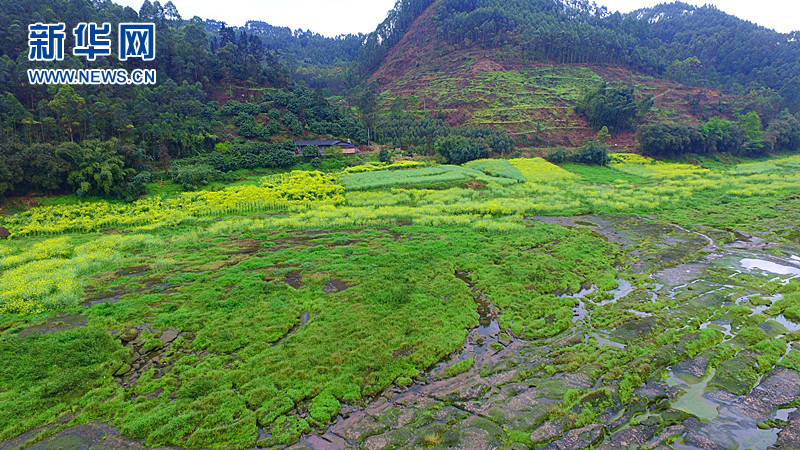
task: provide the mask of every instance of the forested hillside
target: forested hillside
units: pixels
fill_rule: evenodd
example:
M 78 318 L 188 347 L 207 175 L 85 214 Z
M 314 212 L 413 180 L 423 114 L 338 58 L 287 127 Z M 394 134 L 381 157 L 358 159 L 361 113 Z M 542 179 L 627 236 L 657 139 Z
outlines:
M 656 156 L 725 149 L 751 154 L 792 147 L 798 140 L 798 124 L 794 117 L 800 108 L 800 51 L 797 34 L 780 34 L 713 9 L 673 3 L 622 15 L 584 1 L 536 0 L 400 0 L 373 33 L 328 38 L 312 32 L 273 26 L 257 17 L 238 28 L 211 19 L 183 18 L 173 4 L 145 1 L 139 11 L 107 2 L 53 0 L 5 2 L 0 11 L 0 27 L 9 31 L 0 36 L 0 137 L 4 157 L 0 163 L 0 195 L 59 192 L 104 195 L 131 199 L 141 194 L 151 173 L 192 166 L 191 176 L 174 178 L 187 187 L 220 177 L 227 171 L 269 163 L 297 137 L 345 137 L 363 145 L 369 141 L 451 161 L 513 152 L 514 147 L 581 146 L 604 128 L 610 132 L 609 144 L 643 150 Z M 114 55 L 90 63 L 69 53 L 61 64 L 28 62 L 27 25 L 33 22 L 67 22 L 156 22 L 158 57 L 154 62 L 118 61 Z M 29 86 L 26 80 L 27 68 L 157 68 L 159 79 L 156 86 Z M 606 84 L 612 94 L 589 97 Z M 739 120 L 750 113 L 757 113 L 758 131 L 752 119 Z M 67 49 L 74 38 L 67 32 Z M 740 128 L 747 121 L 752 132 Z M 675 137 L 667 143 L 658 136 Z M 335 105 L 324 96 L 336 96 Z
M 243 161 L 261 161 L 260 167 L 275 162 L 274 153 L 294 148 L 284 142 L 300 136 L 335 136 L 365 142 L 364 134 L 355 116 L 348 110 L 342 110 L 308 87 L 294 84 L 285 65 L 278 61 L 278 53 L 263 43 L 255 33 L 223 27 L 210 36 L 200 18 L 183 20 L 173 4 L 145 1 L 139 12 L 107 2 L 41 1 L 4 2 L 0 17 L 0 27 L 10 31 L 0 36 L 0 115 L 2 155 L 0 162 L 0 195 L 76 192 L 82 195 L 100 195 L 132 199 L 142 194 L 152 172 L 167 169 L 171 160 L 200 157 L 188 172 L 185 164 L 174 168 L 175 180 L 189 187 L 221 176 L 219 168 L 231 170 L 253 166 Z M 153 62 L 121 61 L 114 55 L 91 62 L 66 52 L 64 62 L 34 63 L 28 61 L 27 25 L 38 22 L 53 23 L 62 21 L 72 26 L 81 21 L 110 22 L 114 30 L 119 22 L 155 22 L 158 56 Z M 153 68 L 159 72 L 156 86 L 113 86 L 28 85 L 26 70 L 33 67 L 84 68 Z M 228 142 L 222 149 L 233 149 L 221 165 L 213 153 L 219 144 Z M 232 87 L 246 88 L 233 101 Z M 68 32 L 65 48 L 73 47 L 73 35 Z

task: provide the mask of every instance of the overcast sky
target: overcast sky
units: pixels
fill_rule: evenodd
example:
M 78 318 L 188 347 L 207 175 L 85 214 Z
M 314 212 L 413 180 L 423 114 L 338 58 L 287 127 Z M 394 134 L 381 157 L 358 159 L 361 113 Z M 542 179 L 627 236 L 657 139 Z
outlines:
M 260 20 L 276 26 L 287 26 L 293 29 L 307 29 L 329 36 L 360 32 L 367 33 L 373 31 L 395 4 L 395 0 L 172 0 L 184 18 L 196 16 L 224 21 L 230 25 L 242 25 L 248 20 Z M 684 0 L 688 3 L 701 5 L 707 3 L 713 4 L 723 11 L 781 32 L 787 32 L 800 29 L 800 2 L 795 0 Z M 656 0 L 598 0 L 598 4 L 607 6 L 609 10 L 627 12 L 644 7 L 652 6 L 664 2 Z M 133 7 L 137 12 L 144 0 L 113 0 L 118 3 Z

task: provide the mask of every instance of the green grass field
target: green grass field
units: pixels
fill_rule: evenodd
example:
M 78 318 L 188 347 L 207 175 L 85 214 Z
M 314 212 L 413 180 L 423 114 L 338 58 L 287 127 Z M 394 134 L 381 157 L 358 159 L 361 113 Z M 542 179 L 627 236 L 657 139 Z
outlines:
M 243 448 L 293 444 L 306 435 L 324 432 L 346 405 L 367 405 L 393 385 L 406 387 L 461 350 L 484 314 L 476 306 L 479 297 L 492 306 L 500 332 L 495 352 L 512 340 L 531 344 L 529 352 L 551 352 L 538 363 L 514 369 L 519 381 L 534 376 L 558 402 L 548 415 L 525 425 L 497 415 L 489 420 L 504 429 L 497 439 L 531 445 L 530 432 L 545 420 L 573 420 L 576 427 L 600 422 L 603 408 L 634 401 L 634 390 L 664 367 L 658 348 L 680 343 L 682 359 L 716 348 L 717 384 L 743 396 L 773 366 L 794 335 L 751 330 L 757 319 L 740 317 L 739 345 L 759 363 L 747 367 L 722 341 L 721 331 L 700 330 L 692 317 L 736 317 L 738 304 L 714 310 L 685 290 L 670 298 L 658 292 L 654 301 L 634 300 L 643 290 L 614 304 L 601 305 L 625 279 L 642 290 L 650 273 L 704 255 L 705 240 L 691 233 L 697 230 L 721 243 L 733 241 L 733 233 L 752 233 L 777 244 L 770 252 L 783 257 L 798 244 L 800 157 L 788 156 L 738 164 L 694 165 L 664 162 L 618 154 L 608 167 L 556 166 L 541 159 L 483 160 L 459 166 L 357 168 L 335 173 L 297 171 L 208 191 L 150 197 L 131 204 L 58 202 L 0 218 L 13 236 L 0 244 L 0 442 L 36 428 L 33 440 L 41 440 L 77 424 L 103 422 L 145 445 L 197 448 Z M 590 306 L 594 328 L 612 330 L 630 346 L 624 354 L 590 336 L 563 348 L 575 331 L 574 309 L 584 302 L 568 295 L 594 285 Z M 795 281 L 784 285 L 742 275 L 736 289 L 766 296 L 780 291 L 784 298 L 762 313 L 799 319 Z M 585 226 L 545 223 L 530 216 L 571 216 L 604 217 L 620 230 L 613 239 Z M 442 378 L 487 377 L 502 370 L 473 355 L 442 370 Z M 552 384 L 556 373 L 581 373 L 601 381 L 605 393 L 592 402 L 583 397 L 595 391 Z M 660 338 L 625 337 L 638 316 L 647 313 Z M 692 326 L 676 328 L 663 313 L 667 306 Z M 641 220 L 654 221 L 648 226 L 621 225 Z M 718 280 L 724 269 L 717 268 L 707 279 Z M 795 353 L 780 364 L 791 367 Z

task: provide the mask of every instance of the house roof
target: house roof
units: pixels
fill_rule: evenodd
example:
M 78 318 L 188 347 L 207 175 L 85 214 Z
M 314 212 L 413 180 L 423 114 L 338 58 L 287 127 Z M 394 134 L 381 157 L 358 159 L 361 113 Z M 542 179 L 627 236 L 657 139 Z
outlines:
M 332 146 L 345 142 L 337 139 L 338 140 L 316 140 L 298 141 L 294 141 L 295 146 L 309 146 L 313 145 L 318 146 Z
M 314 140 L 294 141 L 294 144 L 299 147 L 312 146 L 324 147 L 339 146 L 344 149 L 345 148 L 356 148 L 355 145 L 346 141 L 338 139 L 332 140 Z

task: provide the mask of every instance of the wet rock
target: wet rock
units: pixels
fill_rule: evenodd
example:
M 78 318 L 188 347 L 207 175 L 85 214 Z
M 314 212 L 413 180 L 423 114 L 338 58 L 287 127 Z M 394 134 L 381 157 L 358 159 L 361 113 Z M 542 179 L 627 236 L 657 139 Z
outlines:
M 120 436 L 116 428 L 104 424 L 96 423 L 90 423 L 70 427 L 52 436 L 29 447 L 31 449 L 41 450 L 59 448 L 98 448 L 121 449 L 140 449 L 145 447 L 138 441 L 125 438 Z
M 595 423 L 579 428 L 571 430 L 565 433 L 561 439 L 552 442 L 543 448 L 547 449 L 568 450 L 573 450 L 584 449 L 599 444 L 603 437 L 603 425 Z
M 339 292 L 349 289 L 351 287 L 348 283 L 343 280 L 333 278 L 329 281 L 323 289 L 326 294 L 329 294 Z
M 584 342 L 585 336 L 581 334 L 575 334 L 571 335 L 553 343 L 552 345 L 552 349 L 556 349 L 563 348 L 573 347 Z
M 685 436 L 683 442 L 684 444 L 689 446 L 706 450 L 724 450 L 725 447 L 718 445 L 715 441 L 708 437 L 693 431 L 688 431 Z
M 615 411 L 608 420 L 612 421 L 603 420 L 603 422 L 607 423 L 607 428 L 610 430 L 616 430 L 630 422 L 633 416 L 631 412 L 626 410 L 620 417 L 615 420 L 610 420 L 616 415 Z
M 167 329 L 162 332 L 160 339 L 165 345 L 170 343 L 172 342 L 179 336 L 180 332 L 179 330 L 171 329 Z
M 672 449 L 673 447 L 669 446 L 666 442 L 675 436 L 682 436 L 686 429 L 681 425 L 674 425 L 664 429 L 645 444 L 647 448 L 657 448 Z
M 303 284 L 301 272 L 302 271 L 296 270 L 288 273 L 286 275 L 282 281 L 289 285 L 295 289 L 298 289 L 302 287 L 304 283 Z
M 698 381 L 703 379 L 707 371 L 709 362 L 708 358 L 699 356 L 689 360 L 681 362 L 675 365 L 671 370 L 677 375 L 689 375 Z
M 462 419 L 470 414 L 453 406 L 447 406 L 433 412 L 432 417 L 438 421 L 444 421 L 451 422 L 455 419 Z
M 74 328 L 85 326 L 88 320 L 87 316 L 79 315 L 72 315 L 62 314 L 60 316 L 48 319 L 43 323 L 31 326 L 19 332 L 18 337 L 25 337 L 35 333 L 42 334 L 48 334 L 63 331 Z
M 771 243 L 764 240 L 764 239 L 757 236 L 747 234 L 737 230 L 733 233 L 736 240 L 732 242 L 725 244 L 725 247 L 746 250 L 760 250 L 775 247 L 779 247 L 780 245 L 776 243 Z
M 394 397 L 392 402 L 396 405 L 408 407 L 414 407 L 420 409 L 424 409 L 438 403 L 435 399 L 429 397 L 418 392 L 412 392 L 410 391 Z
M 513 429 L 528 430 L 532 429 L 547 417 L 554 407 L 554 405 L 544 404 L 532 399 L 538 396 L 533 389 L 522 395 L 513 397 L 506 402 L 499 403 L 490 409 L 489 414 L 492 417 L 498 422 Z
M 330 434 L 326 434 L 325 437 L 315 436 L 311 436 L 302 440 L 297 444 L 289 448 L 305 449 L 308 448 L 316 450 L 338 450 L 346 447 L 347 445 L 346 441 Z
M 139 330 L 135 328 L 130 328 L 120 333 L 118 337 L 123 343 L 127 343 L 133 341 L 137 338 L 139 334 Z
M 594 382 L 592 378 L 587 374 L 580 372 L 576 372 L 574 373 L 570 373 L 562 374 L 557 378 L 561 378 L 564 382 L 565 386 L 571 389 L 577 389 L 584 390 L 589 388 L 589 387 L 593 386 Z
M 790 403 L 800 396 L 800 376 L 795 370 L 781 369 L 776 370 L 764 378 L 760 384 L 755 388 L 753 394 L 757 391 L 761 391 L 766 394 L 771 404 L 776 405 L 781 405 Z
M 637 448 L 647 442 L 650 437 L 652 437 L 652 433 L 648 436 L 644 429 L 641 427 L 631 427 L 611 436 L 596 449 L 601 450 L 622 449 L 633 448 Z
M 663 381 L 651 381 L 645 383 L 634 391 L 636 395 L 646 398 L 651 403 L 657 402 L 659 400 L 667 398 L 667 391 L 668 387 Z
M 363 447 L 369 450 L 377 450 L 391 447 L 389 443 L 396 439 L 395 435 L 399 433 L 386 433 L 380 435 L 368 437 L 363 443 Z
M 779 432 L 776 447 L 783 448 L 800 448 L 800 410 L 796 410 L 789 415 L 789 420 L 787 426 L 785 427 Z
M 386 425 L 380 423 L 371 417 L 364 413 L 356 413 L 345 419 L 339 423 L 330 428 L 330 432 L 340 436 L 352 442 L 360 442 L 370 436 L 376 435 L 388 428 Z
M 479 446 L 483 444 L 484 435 L 489 448 L 495 448 L 502 447 L 507 437 L 507 431 L 494 422 L 484 417 L 472 415 L 463 420 L 458 424 L 462 430 L 463 443 L 471 442 L 469 436 L 478 436 L 475 441 Z M 482 433 L 477 433 L 477 430 L 481 430 L 487 433 L 487 436 Z
M 615 340 L 627 343 L 641 339 L 648 336 L 655 322 L 655 317 L 647 317 L 628 322 L 621 325 L 610 334 Z
M 683 422 L 686 432 L 683 443 L 687 445 L 696 447 L 702 449 L 715 450 L 724 448 L 718 445 L 710 438 L 702 434 L 700 430 L 705 426 L 698 418 L 692 417 Z
M 125 276 L 132 277 L 139 276 L 144 274 L 150 270 L 150 266 L 144 265 L 140 265 L 138 266 L 133 266 L 119 269 L 114 272 L 114 275 L 117 277 Z
M 401 409 L 397 415 L 397 420 L 396 427 L 403 427 L 415 421 L 417 417 L 416 411 L 411 409 Z
M 367 408 L 364 412 L 369 415 L 373 417 L 379 416 L 391 410 L 395 406 L 386 399 L 382 397 L 374 403 Z
M 531 433 L 530 438 L 533 444 L 537 444 L 546 443 L 562 435 L 562 427 L 557 423 L 553 421 L 547 421 L 541 425 Z
M 696 279 L 706 270 L 706 265 L 695 263 L 687 263 L 664 269 L 658 271 L 653 274 L 654 278 L 665 284 L 666 286 L 671 287 L 687 284 Z
M 461 438 L 461 445 L 468 445 L 469 448 L 478 450 L 495 448 L 494 447 L 491 442 L 491 436 L 489 432 L 483 429 L 477 428 L 470 428 L 466 429 L 462 429 Z
M 719 391 L 708 394 L 710 398 L 724 404 L 730 404 L 729 409 L 734 416 L 746 417 L 757 423 L 767 419 L 776 406 L 788 404 L 800 396 L 800 376 L 796 371 L 780 368 L 765 375 L 760 384 L 753 388 L 749 394 L 741 397 L 737 397 L 725 391 Z

